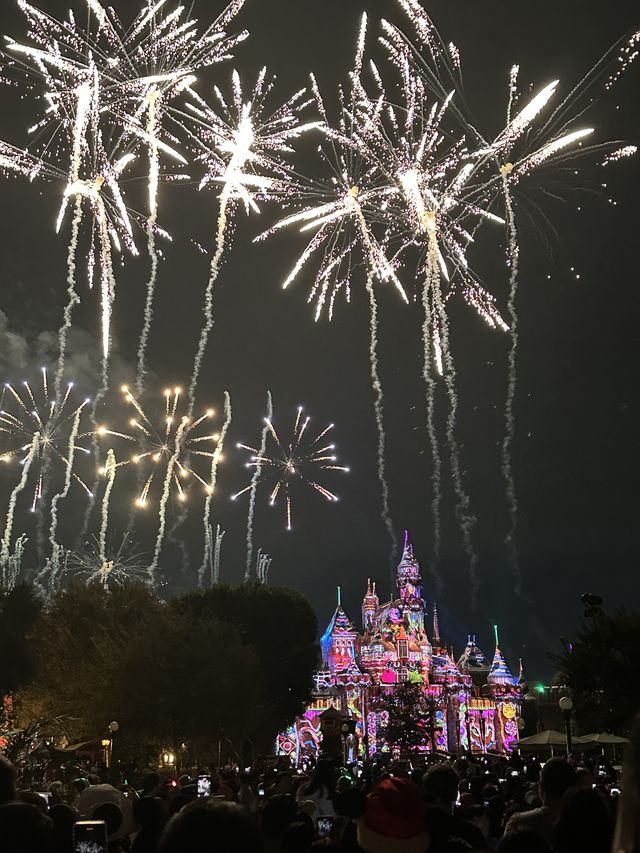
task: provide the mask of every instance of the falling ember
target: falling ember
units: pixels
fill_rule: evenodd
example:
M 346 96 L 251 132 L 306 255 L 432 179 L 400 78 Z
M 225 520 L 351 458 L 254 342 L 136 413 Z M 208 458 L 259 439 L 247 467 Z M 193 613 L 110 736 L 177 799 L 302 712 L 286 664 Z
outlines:
M 217 446 L 211 461 L 211 466 L 203 517 L 204 535 L 204 547 L 203 560 L 198 575 L 200 587 L 202 586 L 207 568 L 215 566 L 217 539 L 214 544 L 211 517 L 211 507 L 217 484 L 218 469 L 223 453 L 226 436 L 232 421 L 232 414 L 231 397 L 229 392 L 225 392 L 224 403 L 224 422 L 217 440 Z M 216 572 L 212 569 L 212 579 Z
M 270 484 L 268 503 L 272 506 L 277 506 L 279 502 L 283 502 L 285 510 L 286 529 L 290 531 L 293 527 L 293 493 L 298 483 L 308 486 L 331 502 L 337 502 L 339 497 L 316 480 L 320 472 L 329 471 L 349 472 L 349 468 L 337 464 L 334 445 L 326 437 L 333 428 L 332 423 L 316 435 L 309 429 L 310 417 L 303 415 L 303 409 L 299 408 L 291 431 L 286 439 L 280 436 L 274 425 L 272 416 L 266 417 L 261 448 L 255 448 L 239 443 L 238 447 L 252 453 L 246 467 L 254 468 L 254 477 L 249 485 L 232 496 L 233 501 L 246 492 L 254 492 L 259 484 Z M 274 450 L 267 450 L 270 442 Z

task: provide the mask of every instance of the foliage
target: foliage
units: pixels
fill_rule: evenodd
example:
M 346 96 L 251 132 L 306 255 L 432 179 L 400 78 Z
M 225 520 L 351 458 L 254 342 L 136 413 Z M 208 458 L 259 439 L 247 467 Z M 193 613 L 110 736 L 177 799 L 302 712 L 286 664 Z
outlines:
M 103 738 L 111 719 L 121 723 L 117 738 L 120 750 L 141 754 L 168 747 L 175 753 L 185 744 L 201 758 L 216 751 L 219 738 L 240 750 L 246 737 L 266 746 L 301 709 L 308 696 L 317 657 L 315 615 L 305 597 L 291 591 L 256 585 L 220 587 L 161 603 L 146 586 L 132 584 L 108 591 L 99 583 L 88 586 L 74 585 L 55 593 L 28 646 L 32 661 L 32 680 L 15 694 L 14 708 L 19 725 L 25 728 L 46 720 L 63 720 L 66 739 L 72 743 Z
M 260 731 L 256 733 L 262 742 L 268 743 L 301 712 L 309 699 L 313 673 L 318 664 L 317 620 L 309 601 L 301 594 L 293 590 L 257 584 L 244 584 L 240 586 L 218 585 L 204 591 L 189 594 L 171 601 L 170 608 L 193 619 L 224 620 L 237 629 L 245 642 L 253 648 L 258 659 L 258 668 L 262 694 L 265 699 Z
M 602 613 L 590 620 L 583 620 L 578 627 L 573 642 L 566 645 L 563 654 L 552 657 L 563 673 L 565 682 L 571 688 L 576 717 L 581 732 L 586 733 L 603 731 L 623 734 L 627 733 L 633 717 L 640 706 L 640 683 L 638 679 L 638 663 L 640 659 L 640 613 L 621 610 L 611 615 Z
M 32 684 L 16 696 L 15 708 L 22 725 L 60 715 L 67 718 L 67 738 L 71 741 L 102 738 L 111 719 L 120 722 L 119 740 L 123 748 L 176 745 L 216 735 L 221 726 L 234 735 L 253 723 L 259 703 L 255 658 L 234 629 L 219 622 L 206 623 L 180 618 L 179 614 L 157 600 L 146 586 L 130 586 L 107 593 L 100 583 L 88 587 L 76 586 L 56 594 L 35 643 L 36 674 Z
M 109 716 L 111 696 L 114 689 L 113 679 L 127 645 L 150 630 L 153 624 L 160 624 L 162 607 L 146 588 L 131 587 L 108 594 L 99 583 L 91 586 L 74 585 L 55 594 L 33 642 L 36 670 L 32 683 L 15 697 L 15 707 L 22 724 L 59 717 L 67 717 L 67 735 L 71 742 L 89 737 L 100 738 L 113 716 Z M 131 700 L 135 700 L 136 686 L 131 686 Z
M 402 759 L 409 759 L 415 756 L 419 750 L 432 746 L 435 708 L 425 695 L 421 684 L 404 682 L 395 686 L 392 691 L 384 696 L 381 706 L 388 714 L 388 720 L 382 732 L 384 738 L 395 753 Z
M 0 590 L 0 698 L 13 692 L 33 677 L 35 667 L 30 640 L 41 614 L 41 604 L 31 588 L 25 585 L 19 585 L 11 590 Z

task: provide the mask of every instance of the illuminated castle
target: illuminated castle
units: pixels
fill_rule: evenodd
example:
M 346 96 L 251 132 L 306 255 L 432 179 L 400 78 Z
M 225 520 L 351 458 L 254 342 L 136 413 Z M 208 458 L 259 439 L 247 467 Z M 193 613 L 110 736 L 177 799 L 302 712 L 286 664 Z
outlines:
M 278 738 L 278 753 L 292 756 L 299 764 L 305 757 L 320 752 L 322 738 L 320 716 L 332 707 L 344 722 L 353 721 L 358 741 L 351 739 L 352 753 L 357 749 L 362 753 L 367 740 L 370 755 L 392 751 L 384 735 L 389 721 L 389 701 L 403 684 L 419 685 L 421 689 L 411 695 L 420 695 L 422 707 L 430 709 L 425 725 L 430 732 L 421 751 L 439 750 L 454 753 L 470 751 L 477 753 L 495 752 L 508 753 L 517 739 L 522 675 L 514 678 L 497 643 L 491 664 L 476 644 L 474 635 L 469 635 L 467 644 L 457 663 L 440 636 L 437 608 L 433 605 L 431 638 L 425 626 L 426 603 L 422 595 L 422 580 L 419 566 L 406 534 L 403 555 L 397 570 L 398 598 L 381 605 L 374 585 L 369 580 L 362 606 L 362 635 L 357 631 L 339 601 L 330 623 L 321 639 L 322 667 L 316 674 L 312 701 L 303 716 Z M 416 709 L 416 719 L 427 713 Z

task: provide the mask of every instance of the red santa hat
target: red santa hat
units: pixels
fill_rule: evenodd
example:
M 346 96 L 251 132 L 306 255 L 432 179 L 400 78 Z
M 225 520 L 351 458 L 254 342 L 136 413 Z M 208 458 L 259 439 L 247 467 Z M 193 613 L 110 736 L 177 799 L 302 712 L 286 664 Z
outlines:
M 410 780 L 402 778 L 389 778 L 378 784 L 368 797 L 365 815 L 358 821 L 358 842 L 366 853 L 426 853 L 429 841 L 425 826 L 425 806 L 420 789 Z

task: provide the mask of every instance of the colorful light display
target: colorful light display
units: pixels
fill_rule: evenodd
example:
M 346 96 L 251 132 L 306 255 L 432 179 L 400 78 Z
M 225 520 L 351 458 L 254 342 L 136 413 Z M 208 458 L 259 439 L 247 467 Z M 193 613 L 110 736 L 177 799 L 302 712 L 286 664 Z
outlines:
M 278 751 L 296 759 L 309 754 L 308 721 L 331 707 L 337 709 L 346 720 L 354 721 L 361 756 L 369 747 L 369 755 L 387 754 L 405 758 L 407 749 L 413 752 L 511 752 L 518 737 L 518 724 L 522 694 L 519 678 L 513 676 L 498 644 L 491 665 L 476 643 L 475 635 L 470 635 L 463 653 L 456 663 L 452 650 L 442 642 L 435 604 L 430 640 L 425 623 L 427 608 L 423 597 L 420 567 L 406 535 L 403 555 L 397 570 L 398 598 L 381 604 L 374 585 L 369 580 L 362 607 L 363 634 L 358 632 L 340 602 L 321 639 L 322 669 L 316 674 L 314 699 L 303 717 L 278 740 Z M 391 733 L 400 731 L 403 713 L 417 724 L 415 736 L 390 741 Z M 303 744 L 297 740 L 299 734 L 306 736 Z M 319 723 L 314 728 L 314 736 L 320 733 Z

